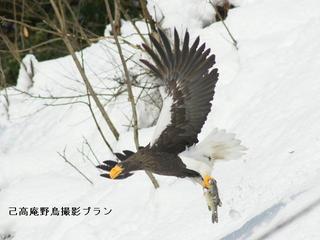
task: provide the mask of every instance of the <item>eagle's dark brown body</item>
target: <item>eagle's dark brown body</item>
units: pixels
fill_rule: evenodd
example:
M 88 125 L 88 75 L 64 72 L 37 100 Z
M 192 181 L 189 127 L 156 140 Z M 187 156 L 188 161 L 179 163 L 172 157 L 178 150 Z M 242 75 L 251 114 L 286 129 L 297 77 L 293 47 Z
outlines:
M 167 96 L 164 100 L 172 105 L 165 116 L 172 115 L 170 120 L 162 131 L 152 143 L 145 147 L 141 148 L 135 153 L 128 151 L 124 151 L 124 154 L 116 154 L 118 158 L 121 162 L 105 161 L 105 163 L 98 167 L 111 173 L 101 175 L 105 177 L 118 179 L 125 178 L 131 175 L 133 171 L 140 170 L 147 170 L 157 174 L 169 176 L 184 177 L 201 177 L 198 172 L 187 168 L 178 155 L 186 149 L 199 142 L 197 136 L 200 132 L 203 125 L 211 108 L 211 101 L 213 98 L 215 86 L 218 79 L 218 74 L 217 69 L 211 69 L 215 62 L 215 55 L 210 53 L 210 49 L 206 49 L 205 44 L 199 45 L 200 41 L 199 36 L 190 47 L 189 42 L 190 37 L 188 32 L 186 32 L 182 44 L 176 30 L 174 32 L 174 42 L 172 48 L 168 37 L 159 29 L 157 29 L 161 40 L 157 40 L 150 35 L 150 39 L 155 48 L 156 52 L 148 46 L 143 44 L 143 47 L 153 60 L 154 64 L 146 60 L 141 60 L 152 72 L 155 76 L 161 79 L 165 88 Z
M 152 148 L 146 147 L 141 149 L 136 153 L 131 156 L 126 160 L 120 164 L 127 172 L 138 170 L 147 170 L 152 172 L 156 174 L 169 176 L 184 177 L 200 177 L 199 173 L 195 171 L 186 168 L 186 165 L 182 161 L 178 155 L 173 153 L 158 151 Z

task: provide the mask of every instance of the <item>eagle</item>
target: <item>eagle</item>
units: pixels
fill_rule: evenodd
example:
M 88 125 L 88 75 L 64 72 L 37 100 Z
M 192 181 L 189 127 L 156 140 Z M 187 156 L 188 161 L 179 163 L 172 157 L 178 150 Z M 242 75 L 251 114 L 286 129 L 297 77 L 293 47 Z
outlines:
M 182 43 L 176 29 L 174 29 L 173 45 L 162 30 L 158 29 L 159 40 L 149 34 L 150 40 L 155 50 L 145 44 L 141 44 L 154 62 L 143 59 L 139 60 L 147 66 L 156 77 L 161 80 L 163 86 L 160 90 L 163 96 L 163 104 L 152 139 L 147 146 L 139 148 L 137 152 L 127 150 L 115 154 L 119 161 L 108 160 L 97 167 L 108 172 L 100 176 L 113 179 L 125 179 L 132 175 L 135 171 L 146 170 L 159 175 L 174 176 L 180 178 L 190 178 L 201 184 L 204 189 L 209 189 L 214 179 L 211 175 L 214 162 L 218 160 L 239 159 L 245 149 L 235 135 L 215 128 L 199 143 L 198 136 L 211 110 L 213 97 L 219 74 L 217 68 L 213 68 L 215 61 L 215 55 L 210 53 L 210 48 L 206 48 L 205 42 L 201 46 L 199 37 L 190 45 L 190 33 L 186 30 Z

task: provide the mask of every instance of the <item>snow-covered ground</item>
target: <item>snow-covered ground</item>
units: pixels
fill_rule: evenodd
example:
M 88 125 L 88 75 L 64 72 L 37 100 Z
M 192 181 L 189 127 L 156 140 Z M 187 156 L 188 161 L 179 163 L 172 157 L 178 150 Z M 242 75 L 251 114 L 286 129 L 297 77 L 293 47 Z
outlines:
M 113 159 L 112 155 L 101 139 L 87 106 L 82 103 L 58 106 L 47 106 L 43 104 L 59 104 L 71 101 L 32 98 L 8 89 L 10 96 L 9 116 L 5 110 L 3 96 L 0 105 L 0 239 L 10 239 L 9 234 L 16 240 L 49 240 L 72 239 L 82 240 L 115 239 L 181 240 L 196 239 L 206 240 L 269 239 L 315 240 L 320 239 L 320 123 L 320 2 L 316 0 L 243 0 L 233 1 L 240 7 L 230 10 L 226 23 L 237 41 L 239 49 L 235 49 L 221 22 L 213 23 L 210 5 L 203 0 L 159 0 L 149 2 L 149 11 L 161 20 L 160 12 L 165 15 L 163 22 L 164 27 L 177 27 L 181 33 L 187 26 L 193 39 L 199 34 L 216 55 L 220 76 L 211 113 L 199 137 L 203 138 L 215 127 L 226 129 L 237 134 L 248 149 L 247 153 L 241 160 L 217 163 L 212 174 L 217 179 L 223 204 L 219 213 L 219 223 L 213 225 L 200 187 L 187 180 L 170 177 L 156 176 L 162 186 L 156 191 L 144 173 L 140 172 L 122 182 L 100 178 L 99 172 L 89 160 L 80 153 L 82 151 L 95 161 L 84 138 L 89 142 L 99 160 Z M 36 62 L 33 87 L 28 90 L 30 94 L 37 96 L 63 96 L 78 95 L 84 92 L 84 87 L 70 56 L 45 62 Z M 82 51 L 86 72 L 100 94 L 111 94 L 118 84 L 110 80 L 121 74 L 115 46 L 104 40 Z M 121 135 L 118 143 L 113 137 L 100 115 L 97 116 L 108 139 L 115 150 L 134 149 L 132 129 L 128 129 L 131 113 L 127 97 L 123 94 L 105 106 Z M 92 208 L 88 215 L 72 216 L 9 216 L 9 207 L 69 207 Z M 141 145 L 147 144 L 152 134 L 152 124 L 158 110 L 142 100 L 137 106 L 141 125 L 140 136 Z M 93 186 L 60 157 L 57 153 L 65 150 L 67 158 L 92 181 Z M 136 49 L 123 46 L 127 55 L 137 59 L 142 56 Z M 124 23 L 123 33 L 129 35 L 134 31 L 129 23 Z M 21 73 L 18 86 L 29 86 Z M 132 42 L 139 42 L 139 36 L 134 35 L 129 38 Z M 131 73 L 142 71 L 131 64 Z M 101 213 L 95 217 L 94 208 L 100 208 Z M 105 216 L 104 208 L 113 210 Z M 145 31 L 143 23 L 137 25 Z M 135 91 L 136 97 L 140 91 L 137 87 Z M 87 98 L 78 98 L 78 102 Z

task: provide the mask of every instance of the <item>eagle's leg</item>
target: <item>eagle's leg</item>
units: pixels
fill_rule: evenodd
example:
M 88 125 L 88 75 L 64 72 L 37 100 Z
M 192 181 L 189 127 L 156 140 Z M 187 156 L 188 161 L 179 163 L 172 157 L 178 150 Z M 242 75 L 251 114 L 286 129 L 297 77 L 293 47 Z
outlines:
M 210 176 L 206 175 L 203 179 L 202 181 L 202 185 L 204 189 L 204 195 L 206 199 L 209 210 L 212 211 L 212 221 L 213 223 L 218 222 L 218 206 L 221 206 L 222 204 L 219 196 L 217 184 L 215 179 Z

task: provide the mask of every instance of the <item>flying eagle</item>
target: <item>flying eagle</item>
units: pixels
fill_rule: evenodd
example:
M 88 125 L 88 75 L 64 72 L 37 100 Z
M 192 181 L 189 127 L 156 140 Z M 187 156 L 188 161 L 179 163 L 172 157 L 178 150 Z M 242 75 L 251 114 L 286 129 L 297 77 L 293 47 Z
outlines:
M 150 39 L 156 52 L 143 43 L 143 47 L 150 56 L 154 63 L 145 60 L 141 60 L 153 73 L 157 77 L 162 80 L 164 87 L 164 97 L 162 109 L 156 126 L 153 138 L 146 147 L 141 147 L 136 153 L 127 150 L 122 153 L 115 153 L 120 162 L 108 161 L 97 167 L 109 172 L 100 176 L 115 179 L 123 179 L 132 175 L 135 170 L 147 170 L 159 175 L 174 176 L 181 178 L 191 178 L 202 184 L 205 189 L 209 189 L 213 179 L 211 174 L 214 161 L 221 159 L 232 159 L 239 158 L 245 148 L 240 145 L 240 141 L 234 138 L 234 134 L 227 133 L 223 130 L 214 129 L 203 141 L 199 142 L 197 137 L 210 112 L 216 84 L 218 80 L 218 73 L 217 68 L 212 68 L 215 63 L 215 55 L 210 53 L 210 48 L 206 49 L 205 43 L 199 46 L 200 40 L 199 36 L 189 47 L 189 34 L 187 30 L 180 47 L 180 38 L 175 28 L 174 33 L 174 40 L 172 48 L 168 37 L 158 28 L 160 39 L 159 41 L 150 35 Z

